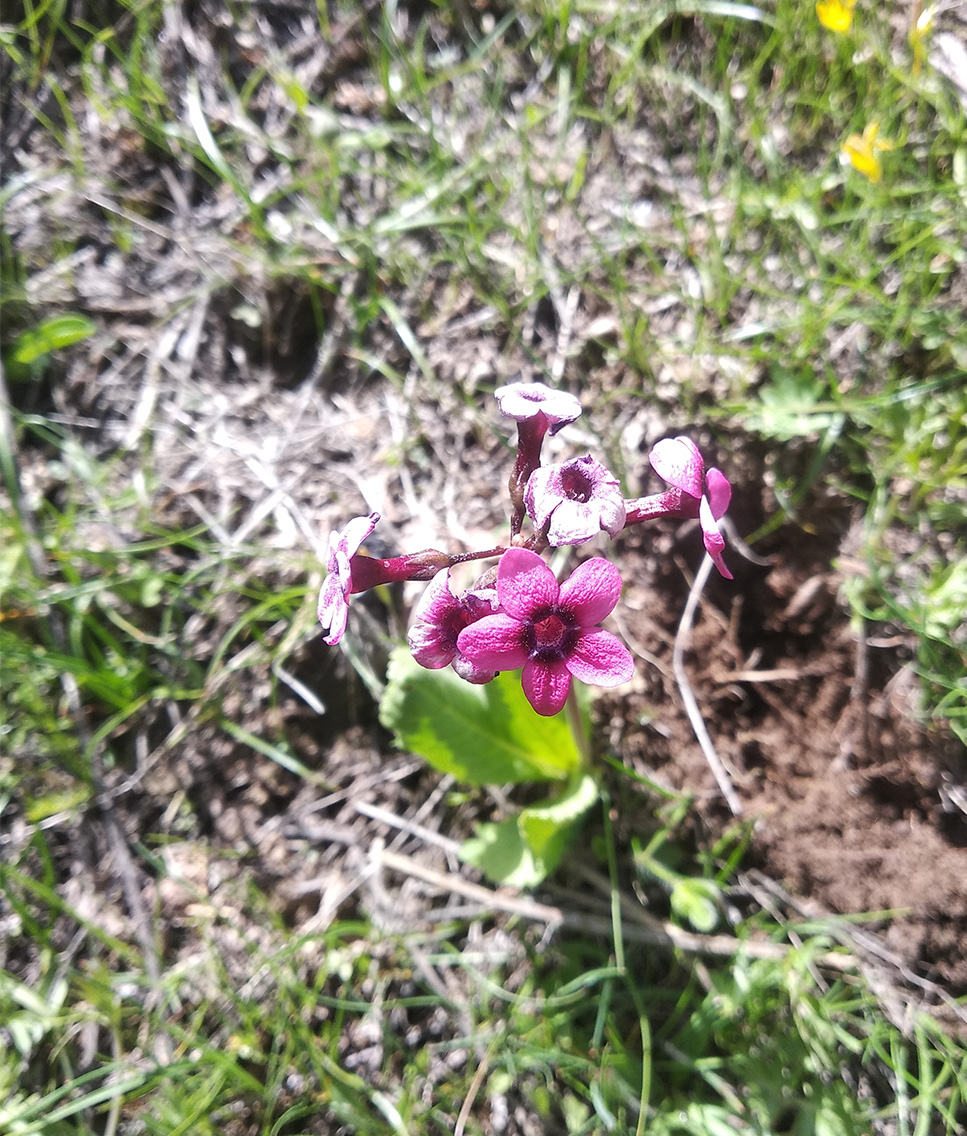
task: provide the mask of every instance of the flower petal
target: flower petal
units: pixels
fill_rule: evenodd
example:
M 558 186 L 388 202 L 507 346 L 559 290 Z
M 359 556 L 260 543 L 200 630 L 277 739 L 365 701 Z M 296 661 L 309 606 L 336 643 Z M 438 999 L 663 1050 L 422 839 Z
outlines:
M 528 652 L 523 643 L 524 624 L 506 615 L 498 613 L 478 620 L 461 631 L 457 638 L 457 650 L 475 666 L 483 670 L 515 670 L 523 666 L 528 657 Z
M 522 687 L 525 695 L 536 712 L 544 716 L 550 716 L 559 712 L 565 705 L 571 684 L 571 674 L 566 663 L 562 660 L 552 663 L 539 662 L 535 660 L 525 664 L 522 673 Z
M 453 669 L 464 681 L 476 685 L 483 685 L 493 680 L 498 672 L 492 669 L 478 667 L 465 657 L 458 653 L 453 660 Z
M 613 686 L 629 681 L 634 674 L 634 662 L 630 651 L 610 632 L 599 629 L 585 633 L 580 637 L 567 661 L 567 666 L 571 674 L 582 682 L 604 686 Z
M 732 580 L 733 576 L 726 566 L 722 557 L 726 542 L 720 532 L 707 499 L 703 497 L 700 507 L 700 521 L 703 533 L 703 544 L 718 570 L 724 578 Z
M 652 449 L 649 456 L 650 463 L 660 477 L 674 487 L 683 491 L 693 497 L 700 498 L 703 494 L 704 462 L 698 449 L 690 439 L 684 436 L 679 436 L 674 438 L 660 440 Z
M 706 494 L 708 498 L 712 516 L 716 521 L 723 517 L 728 508 L 731 499 L 732 489 L 729 481 L 721 471 L 716 468 L 710 468 L 706 476 Z
M 361 516 L 351 519 L 342 530 L 332 533 L 330 537 L 330 552 L 337 551 L 341 552 L 349 559 L 354 555 L 364 540 L 373 532 L 380 517 L 379 513 L 374 512 L 366 516 Z
M 527 512 L 534 522 L 536 528 L 543 528 L 554 510 L 563 501 L 563 488 L 559 464 L 538 467 L 529 477 L 525 491 L 524 501 Z
M 626 518 L 626 508 L 621 494 L 620 487 L 616 487 L 616 492 L 606 498 L 599 498 L 598 505 L 598 518 L 600 529 L 607 532 L 611 538 L 615 539 L 625 526 Z
M 460 603 L 449 588 L 449 569 L 442 569 L 429 583 L 415 609 L 413 621 L 407 636 L 409 647 L 416 662 L 429 669 L 439 669 L 451 664 L 456 654 L 456 640 L 462 611 Z
M 497 388 L 494 393 L 502 414 L 520 421 L 532 418 L 541 413 L 552 426 L 551 433 L 556 433 L 560 427 L 575 420 L 582 412 L 579 400 L 566 392 L 554 390 L 541 383 L 514 383 Z
M 560 586 L 559 606 L 570 611 L 582 627 L 593 627 L 608 615 L 614 608 L 620 595 L 622 584 L 620 573 L 615 565 L 602 557 L 594 557 L 580 564 Z
M 557 603 L 559 594 L 559 585 L 553 573 L 546 563 L 534 551 L 518 548 L 510 548 L 500 559 L 497 576 L 497 591 L 502 609 L 510 616 L 520 619 L 528 619 L 532 613 Z
M 580 545 L 587 542 L 601 531 L 600 509 L 596 504 L 565 500 L 559 503 L 553 512 L 547 535 L 550 546 L 555 547 Z
M 320 623 L 329 633 L 323 638 L 326 645 L 336 645 L 345 633 L 348 617 L 348 605 L 345 592 L 341 584 L 337 573 L 330 573 L 324 581 L 319 593 L 317 614 Z

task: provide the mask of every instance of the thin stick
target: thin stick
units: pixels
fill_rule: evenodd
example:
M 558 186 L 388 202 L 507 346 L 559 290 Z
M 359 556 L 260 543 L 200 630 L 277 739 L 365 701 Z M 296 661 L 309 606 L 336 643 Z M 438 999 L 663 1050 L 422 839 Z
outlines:
M 499 910 L 554 927 L 562 926 L 577 931 L 610 937 L 613 931 L 612 918 L 570 911 L 534 900 L 527 896 L 494 890 L 467 880 L 456 874 L 443 873 L 408 857 L 378 848 L 374 854 L 382 866 L 421 880 L 448 894 L 460 894 L 480 904 L 483 910 Z M 791 954 L 792 948 L 776 942 L 740 940 L 730 935 L 705 935 L 686 931 L 672 923 L 657 919 L 623 899 L 622 908 L 624 919 L 622 934 L 626 940 L 687 953 L 717 957 L 733 957 L 743 952 L 751 957 L 781 960 Z M 827 952 L 815 957 L 814 964 L 839 972 L 855 970 L 858 964 L 854 956 L 837 952 Z
M 463 1136 L 465 1129 L 474 1101 L 489 1068 L 489 1060 L 486 1054 L 478 1065 L 459 1113 L 454 1129 L 454 1136 Z
M 721 791 L 733 815 L 741 815 L 742 807 L 726 770 L 711 740 L 689 682 L 684 664 L 684 653 L 692 630 L 695 613 L 701 596 L 713 565 L 711 557 L 706 554 L 690 590 L 675 639 L 673 653 L 673 668 L 685 708 L 694 732 Z

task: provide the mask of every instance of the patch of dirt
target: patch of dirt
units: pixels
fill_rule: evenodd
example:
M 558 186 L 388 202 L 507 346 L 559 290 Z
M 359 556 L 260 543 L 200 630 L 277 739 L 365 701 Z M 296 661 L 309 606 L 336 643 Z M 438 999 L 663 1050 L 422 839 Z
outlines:
M 799 531 L 785 531 L 772 540 L 772 567 L 744 564 L 732 553 L 737 583 L 711 580 L 694 627 L 685 667 L 706 726 L 742 804 L 741 819 L 753 825 L 749 860 L 801 898 L 809 911 L 848 914 L 887 912 L 876 924 L 883 944 L 905 968 L 954 992 L 967 991 L 967 824 L 964 749 L 946 734 L 916 722 L 917 683 L 909 662 L 915 644 L 888 627 L 854 627 L 839 591 L 844 579 Z M 672 647 L 685 596 L 684 575 L 668 565 L 680 534 L 668 532 L 649 548 L 646 534 L 624 551 L 624 630 L 630 642 L 646 646 L 654 661 L 639 663 L 638 689 L 626 705 L 610 694 L 603 709 L 611 745 L 633 767 L 677 788 L 694 792 L 710 839 L 734 822 L 691 728 L 672 669 Z

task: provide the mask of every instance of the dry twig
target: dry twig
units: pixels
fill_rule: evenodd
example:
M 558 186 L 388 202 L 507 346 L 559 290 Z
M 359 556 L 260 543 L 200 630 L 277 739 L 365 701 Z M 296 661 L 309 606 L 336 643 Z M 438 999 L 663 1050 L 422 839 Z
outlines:
M 692 628 L 696 609 L 713 565 L 711 557 L 706 555 L 692 585 L 683 612 L 674 644 L 673 657 L 673 668 L 685 708 L 694 732 L 721 791 L 733 815 L 741 815 L 742 807 L 723 763 L 719 757 L 706 728 L 699 708 L 691 688 L 684 665 L 684 653 Z

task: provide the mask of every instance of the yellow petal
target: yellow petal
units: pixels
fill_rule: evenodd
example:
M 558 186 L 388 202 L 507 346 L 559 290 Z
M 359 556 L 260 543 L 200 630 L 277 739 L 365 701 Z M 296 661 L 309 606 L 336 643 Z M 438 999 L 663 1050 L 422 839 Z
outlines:
M 854 134 L 846 138 L 841 146 L 841 152 L 854 168 L 874 183 L 880 182 L 882 177 L 882 165 L 876 153 L 876 148 L 870 144 L 866 137 Z
M 844 34 L 850 30 L 853 16 L 853 10 L 856 0 L 817 0 L 815 7 L 817 16 L 824 27 L 838 34 Z
M 862 137 L 863 141 L 873 152 L 882 151 L 891 151 L 895 148 L 895 144 L 890 140 L 879 136 L 879 124 L 875 121 L 868 124 L 864 129 Z

